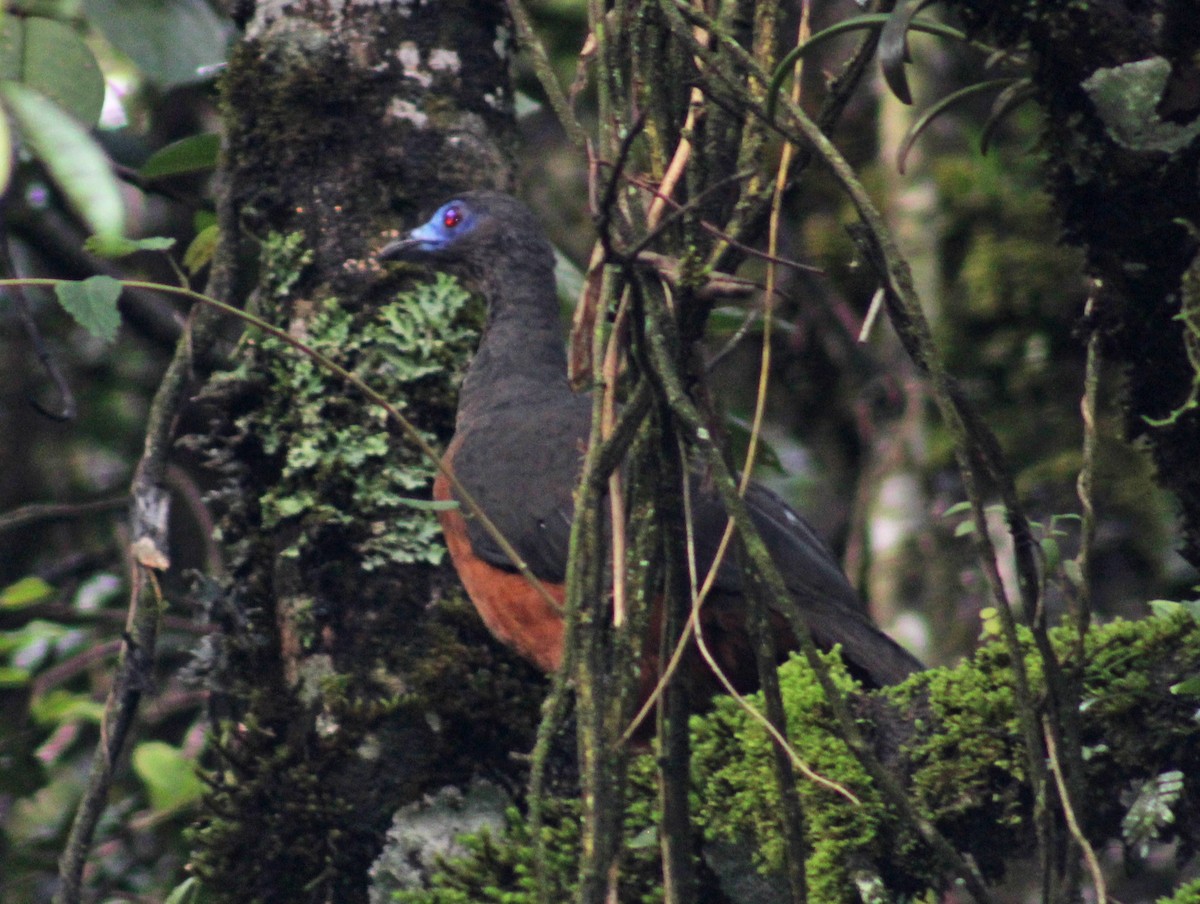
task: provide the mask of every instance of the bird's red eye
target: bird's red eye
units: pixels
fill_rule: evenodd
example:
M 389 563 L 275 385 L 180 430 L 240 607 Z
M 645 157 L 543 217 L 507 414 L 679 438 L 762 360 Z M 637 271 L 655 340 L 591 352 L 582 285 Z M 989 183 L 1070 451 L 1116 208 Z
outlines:
M 443 215 L 443 223 L 446 228 L 452 229 L 459 225 L 463 219 L 463 215 L 460 209 L 455 206 L 447 209 Z

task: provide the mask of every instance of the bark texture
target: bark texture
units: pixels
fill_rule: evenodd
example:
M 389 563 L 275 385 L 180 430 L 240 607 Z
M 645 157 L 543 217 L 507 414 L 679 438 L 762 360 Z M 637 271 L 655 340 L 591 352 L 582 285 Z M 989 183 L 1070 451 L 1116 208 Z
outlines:
M 488 642 L 445 568 L 434 515 L 405 501 L 426 498 L 434 467 L 357 394 L 280 343 L 248 334 L 238 344 L 231 369 L 211 379 L 201 396 L 212 430 L 191 440 L 220 472 L 220 538 L 227 556 L 228 579 L 209 593 L 209 619 L 221 627 L 204 668 L 213 694 L 214 731 L 204 815 L 194 830 L 195 867 L 215 901 L 366 901 L 367 874 L 395 809 L 430 789 L 480 772 L 503 777 L 514 771 L 507 751 L 529 745 L 538 699 L 532 671 Z M 392 230 L 409 225 L 445 195 L 466 186 L 511 187 L 510 31 L 501 2 L 264 2 L 245 11 L 245 36 L 233 52 L 223 86 L 225 130 L 220 206 L 223 255 L 236 259 L 240 296 L 261 316 L 335 358 L 399 405 L 436 447 L 451 433 L 458 377 L 477 336 L 480 311 L 456 285 L 382 272 L 372 257 Z
M 1161 483 L 1178 497 L 1183 525 L 1182 553 L 1194 567 L 1200 564 L 1200 407 L 1196 403 L 1200 374 L 1200 259 L 1197 255 L 1200 199 L 1200 34 L 1195 27 L 1197 4 L 1183 0 L 1134 0 L 1019 2 L 959 0 L 951 4 L 975 34 L 1007 50 L 1030 54 L 1036 96 L 1046 113 L 1043 140 L 1049 187 L 1061 217 L 1066 240 L 1083 248 L 1096 286 L 1095 325 L 1106 333 L 1108 353 L 1128 374 L 1128 429 L 1132 438 L 1144 436 L 1149 442 Z

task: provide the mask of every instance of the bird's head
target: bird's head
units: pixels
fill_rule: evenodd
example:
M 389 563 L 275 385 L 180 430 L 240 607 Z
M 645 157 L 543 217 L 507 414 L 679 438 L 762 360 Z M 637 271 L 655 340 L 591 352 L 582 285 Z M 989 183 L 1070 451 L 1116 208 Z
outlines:
M 473 191 L 459 194 L 442 204 L 428 221 L 383 248 L 379 253 L 379 259 L 418 262 L 464 270 L 467 276 L 485 277 L 494 272 L 509 270 L 513 265 L 524 269 L 553 268 L 553 251 L 536 219 L 524 204 L 509 195 L 490 191 Z

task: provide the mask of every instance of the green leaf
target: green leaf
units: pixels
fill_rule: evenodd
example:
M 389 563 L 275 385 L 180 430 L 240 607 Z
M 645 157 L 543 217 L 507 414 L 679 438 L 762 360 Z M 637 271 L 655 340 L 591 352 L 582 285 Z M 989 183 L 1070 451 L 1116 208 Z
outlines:
M 0 198 L 4 195 L 11 179 L 12 171 L 13 151 L 11 133 L 9 127 L 7 113 L 0 106 Z
M 1150 844 L 1159 834 L 1163 828 L 1175 821 L 1174 807 L 1178 803 L 1184 788 L 1183 772 L 1172 769 L 1144 782 L 1139 790 L 1138 795 L 1122 820 L 1122 835 L 1125 842 L 1142 859 L 1148 854 Z
M 228 44 L 233 32 L 231 22 L 219 17 L 205 0 L 85 0 L 84 6 L 88 18 L 110 42 L 128 56 L 150 80 L 163 88 L 199 81 L 206 77 L 204 70 L 225 61 Z
M 1173 694 L 1187 696 L 1200 696 L 1200 676 L 1193 676 L 1170 687 L 1170 692 Z
M 179 749 L 161 741 L 148 741 L 137 745 L 132 754 L 132 764 L 135 772 L 146 786 L 152 806 L 157 810 L 172 811 L 186 806 L 198 800 L 203 788 L 192 761 Z
M 420 511 L 445 511 L 458 509 L 461 504 L 454 500 L 437 501 L 411 497 L 394 497 L 392 501 L 400 505 Z
M 40 577 L 34 576 L 28 576 L 0 590 L 0 608 L 7 609 L 19 609 L 33 605 L 49 597 L 53 592 L 53 587 Z
M 217 218 L 215 212 L 211 210 L 202 209 L 195 212 L 193 219 L 193 229 L 197 234 L 210 226 L 217 225 Z
M 108 259 L 114 259 L 130 255 L 139 251 L 166 251 L 175 245 L 175 238 L 156 236 L 134 239 L 123 236 L 106 236 L 94 235 L 85 240 L 84 249 L 97 256 Z
M 214 254 L 220 238 L 220 231 L 218 225 L 212 224 L 199 231 L 186 250 L 183 259 L 183 265 L 188 272 L 193 275 L 197 273 L 212 260 Z
M 169 144 L 157 151 L 144 163 L 139 172 L 143 179 L 150 180 L 176 175 L 199 172 L 213 169 L 217 165 L 221 136 L 217 133 L 204 133 L 191 136 Z
M 1173 617 L 1182 611 L 1191 615 L 1196 621 L 1200 623 L 1200 600 L 1192 600 L 1178 601 L 1157 599 L 1149 601 L 1148 604 L 1154 615 L 1162 618 Z
M 199 899 L 201 888 L 198 877 L 190 876 L 172 890 L 162 904 L 195 904 Z
M 30 671 L 18 667 L 0 666 L 0 688 L 12 688 L 21 687 L 29 683 L 30 676 Z
M 851 31 L 863 29 L 881 30 L 892 16 L 888 12 L 861 15 L 844 20 L 810 37 L 808 41 L 788 52 L 776 67 L 767 90 L 765 113 L 768 119 L 773 119 L 782 84 L 793 71 L 797 61 L 809 53 L 816 47 L 837 36 Z M 968 40 L 963 32 L 934 21 L 914 19 L 907 22 L 907 29 L 945 37 L 964 42 Z
M 75 721 L 85 721 L 99 724 L 104 714 L 104 704 L 91 699 L 88 695 L 59 689 L 40 697 L 35 697 L 30 704 L 30 713 L 37 724 L 44 726 L 53 726 Z
M 1001 78 L 976 83 L 953 92 L 932 105 L 911 125 L 903 139 L 897 152 L 897 168 L 901 175 L 905 173 L 908 153 L 919 137 L 930 124 L 947 109 L 957 103 L 978 94 L 1011 86 L 1015 80 L 1011 78 Z
M 82 0 L 11 0 L 6 4 L 11 10 L 29 16 L 40 16 L 62 20 L 70 20 L 78 18 L 81 12 Z
M 8 17 L 0 28 L 0 77 L 19 82 L 41 93 L 73 116 L 89 129 L 97 123 L 103 104 L 105 88 L 103 76 L 92 52 L 80 35 L 68 25 L 49 17 Z
M 66 197 L 73 208 L 95 233 L 105 235 L 121 235 L 124 227 L 124 208 L 119 188 L 105 153 L 75 119 L 38 92 L 14 82 L 0 83 L 0 97 L 7 106 L 30 149 L 46 168 L 51 178 Z
M 100 275 L 81 281 L 62 281 L 54 286 L 60 303 L 88 332 L 105 342 L 111 342 L 115 337 L 120 321 L 117 302 L 122 290 L 121 282 L 111 277 Z

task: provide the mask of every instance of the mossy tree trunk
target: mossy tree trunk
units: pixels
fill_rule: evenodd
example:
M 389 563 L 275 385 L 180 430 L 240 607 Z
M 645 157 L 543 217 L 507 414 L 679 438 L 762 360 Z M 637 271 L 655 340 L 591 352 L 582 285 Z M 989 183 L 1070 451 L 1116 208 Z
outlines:
M 1196 28 L 1197 4 L 1186 0 L 1079 2 L 1005 2 L 958 0 L 948 5 L 966 20 L 970 31 L 1006 50 L 1030 53 L 1036 98 L 1046 113 L 1043 140 L 1049 189 L 1055 199 L 1066 239 L 1084 249 L 1095 286 L 1093 320 L 1107 338 L 1107 352 L 1128 372 L 1128 428 L 1131 436 L 1148 438 L 1161 483 L 1178 498 L 1183 525 L 1182 553 L 1193 565 L 1200 566 L 1200 346 L 1200 259 L 1197 255 L 1200 214 L 1200 33 Z
M 202 395 L 213 430 L 191 440 L 223 475 L 218 497 L 229 578 L 211 596 L 209 619 L 220 627 L 209 672 L 214 718 L 210 786 L 194 836 L 195 865 L 214 901 L 365 901 L 368 872 L 394 810 L 428 790 L 481 769 L 511 770 L 507 750 L 527 745 L 537 709 L 532 672 L 487 643 L 440 564 L 443 554 L 433 514 L 406 503 L 405 497 L 426 499 L 433 467 L 356 392 L 280 343 L 247 334 L 233 353 L 233 369 L 212 377 Z M 390 230 L 409 225 L 436 200 L 463 186 L 507 187 L 511 179 L 512 95 L 508 80 L 510 46 L 503 2 L 449 1 L 423 4 L 260 3 L 250 12 L 223 81 L 225 144 L 219 185 L 223 264 L 237 272 L 238 301 L 355 371 L 402 409 L 435 446 L 443 446 L 452 429 L 457 378 L 477 337 L 480 313 L 458 286 L 442 281 L 416 289 L 406 277 L 385 274 L 371 260 Z

